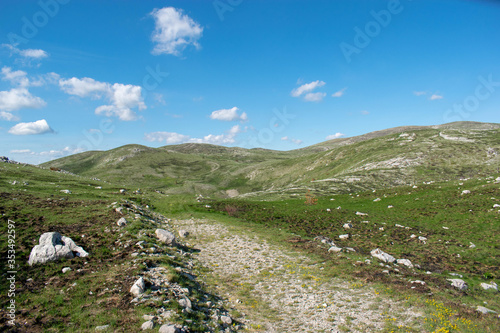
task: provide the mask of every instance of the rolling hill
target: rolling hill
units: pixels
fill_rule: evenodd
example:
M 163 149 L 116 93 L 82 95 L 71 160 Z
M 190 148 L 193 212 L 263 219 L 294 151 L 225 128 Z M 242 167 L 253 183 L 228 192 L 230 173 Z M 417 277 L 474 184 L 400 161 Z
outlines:
M 91 151 L 62 158 L 42 164 L 43 167 L 56 167 L 81 175 L 94 177 L 120 184 L 139 186 L 163 191 L 167 193 L 196 193 L 225 195 L 227 190 L 237 190 L 239 194 L 247 197 L 272 194 L 292 196 L 309 190 L 317 194 L 324 194 L 371 189 L 408 184 L 466 178 L 497 172 L 500 165 L 500 124 L 469 122 L 458 122 L 435 126 L 410 126 L 393 128 L 354 137 L 335 139 L 304 148 L 290 151 L 277 151 L 262 149 L 248 149 L 191 143 L 154 148 L 138 145 L 128 145 L 107 151 Z

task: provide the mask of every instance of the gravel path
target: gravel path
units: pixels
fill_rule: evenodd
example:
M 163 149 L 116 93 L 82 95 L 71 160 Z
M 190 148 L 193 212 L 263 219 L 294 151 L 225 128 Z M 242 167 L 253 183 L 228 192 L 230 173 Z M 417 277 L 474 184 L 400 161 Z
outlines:
M 201 220 L 178 220 L 171 223 L 177 228 L 189 231 L 191 236 L 187 240 L 191 246 L 201 251 L 196 256 L 208 273 L 200 273 L 200 279 L 217 286 L 217 292 L 228 299 L 233 307 L 241 317 L 237 319 L 244 324 L 249 331 L 282 332 L 370 332 L 379 331 L 389 323 L 417 328 L 416 318 L 422 315 L 400 303 L 381 295 L 371 287 L 336 279 L 326 279 L 322 273 L 323 268 L 303 255 L 286 250 L 238 228 L 228 227 L 213 221 Z

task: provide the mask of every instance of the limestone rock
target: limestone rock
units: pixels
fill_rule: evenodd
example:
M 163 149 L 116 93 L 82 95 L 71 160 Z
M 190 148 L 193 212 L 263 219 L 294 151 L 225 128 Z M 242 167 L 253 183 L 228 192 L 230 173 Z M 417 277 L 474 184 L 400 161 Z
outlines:
M 105 325 L 101 326 L 98 326 L 94 329 L 97 331 L 102 331 L 106 330 L 111 326 L 109 325 Z
M 481 283 L 480 286 L 480 287 L 484 289 L 484 290 L 493 289 L 498 291 L 498 288 L 496 283 L 495 282 L 491 282 L 490 284 L 485 283 Z
M 154 322 L 151 320 L 149 320 L 145 322 L 141 325 L 141 329 L 143 330 L 152 329 L 154 328 Z
M 166 230 L 162 229 L 156 229 L 155 233 L 158 239 L 168 245 L 174 245 L 175 243 L 175 236 L 170 232 Z
M 178 302 L 180 306 L 186 309 L 191 309 L 192 307 L 191 301 L 186 297 L 182 297 Z
M 369 214 L 366 213 L 358 212 L 354 213 L 359 216 L 366 216 Z
M 228 316 L 221 316 L 220 319 L 221 320 L 223 324 L 227 325 L 231 325 L 232 323 L 232 319 Z
M 463 190 L 461 194 L 463 195 L 465 194 L 469 194 L 472 192 L 469 190 Z
M 344 229 L 350 229 L 354 226 L 350 223 L 345 223 L 343 226 Z
M 128 223 L 128 221 L 123 217 L 121 218 L 117 221 L 117 225 L 121 227 L 123 227 L 127 225 Z
M 37 244 L 31 251 L 28 264 L 31 265 L 38 263 L 44 263 L 57 260 L 61 258 L 73 258 L 74 256 L 73 252 L 76 252 L 76 256 L 84 257 L 88 256 L 88 253 L 80 247 L 75 244 L 72 239 L 64 236 L 57 232 L 49 232 L 41 235 L 38 246 Z
M 339 238 L 342 239 L 348 239 L 349 238 L 349 234 L 342 234 L 344 235 L 339 235 Z
M 397 264 L 404 265 L 410 268 L 413 268 L 413 265 L 410 260 L 406 259 L 397 259 Z
M 183 238 L 185 238 L 189 236 L 189 232 L 186 230 L 180 230 L 179 232 L 179 236 Z
M 452 287 L 454 287 L 460 290 L 466 290 L 468 287 L 466 283 L 466 282 L 461 279 L 446 279 L 451 282 Z
M 335 252 L 333 253 L 341 252 L 342 250 L 342 248 L 336 246 L 332 246 L 328 251 L 329 252 Z
M 67 190 L 60 190 L 61 193 L 70 194 L 71 194 L 71 191 L 66 189 Z
M 143 293 L 144 293 L 145 287 L 145 283 L 143 277 L 140 277 L 133 285 L 130 290 L 130 294 L 131 292 L 134 296 L 138 296 Z
M 395 262 L 396 260 L 393 256 L 389 254 L 384 252 L 378 248 L 371 251 L 371 255 L 376 258 L 384 262 L 391 263 Z
M 165 324 L 161 326 L 159 330 L 159 333 L 178 333 L 182 332 L 175 326 L 170 324 Z
M 69 267 L 65 267 L 62 269 L 62 273 L 65 273 L 71 271 L 71 268 Z
M 494 313 L 498 313 L 492 310 L 482 306 L 479 306 L 475 309 L 479 312 L 483 314 Z

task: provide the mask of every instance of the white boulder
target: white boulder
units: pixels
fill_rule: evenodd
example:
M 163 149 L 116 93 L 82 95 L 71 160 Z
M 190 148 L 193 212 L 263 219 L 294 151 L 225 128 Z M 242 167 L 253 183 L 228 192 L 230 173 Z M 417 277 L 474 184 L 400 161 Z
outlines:
M 410 260 L 406 259 L 397 259 L 397 264 L 403 265 L 409 267 L 409 268 L 413 268 L 413 265 Z
M 370 252 L 372 256 L 384 262 L 388 263 L 392 263 L 396 261 L 396 260 L 393 256 L 389 254 L 384 252 L 378 248 L 376 249 L 375 249 Z
M 174 245 L 175 243 L 175 238 L 174 234 L 166 230 L 162 229 L 156 229 L 155 233 L 158 239 L 168 245 Z
M 144 277 L 140 277 L 132 286 L 130 290 L 130 294 L 131 292 L 134 296 L 138 296 L 145 292 L 145 282 L 143 278 Z
M 128 221 L 123 217 L 121 218 L 117 221 L 117 225 L 121 227 L 123 227 L 127 225 L 128 223 Z
M 75 252 L 76 256 L 85 257 L 89 254 L 82 248 L 76 245 L 72 239 L 64 236 L 57 232 L 49 232 L 41 235 L 39 241 L 39 245 L 34 246 L 30 254 L 29 261 L 28 260 L 29 265 L 40 263 L 44 264 L 44 263 L 57 260 L 61 258 L 72 258 L 75 256 L 73 252 Z
M 466 282 L 461 279 L 446 279 L 451 282 L 452 287 L 454 287 L 460 290 L 464 290 L 468 289 Z
M 491 289 L 499 291 L 498 290 L 498 288 L 496 283 L 494 282 L 489 283 L 491 284 L 485 283 L 481 283 L 480 286 L 482 288 L 485 290 Z

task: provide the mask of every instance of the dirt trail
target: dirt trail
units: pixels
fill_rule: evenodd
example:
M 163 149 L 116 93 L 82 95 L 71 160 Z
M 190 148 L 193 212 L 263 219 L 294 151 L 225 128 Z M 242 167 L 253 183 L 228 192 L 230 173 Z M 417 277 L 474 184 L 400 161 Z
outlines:
M 216 286 L 218 294 L 228 299 L 235 310 L 234 316 L 245 325 L 249 331 L 280 332 L 378 332 L 389 324 L 419 328 L 416 320 L 421 314 L 417 311 L 378 293 L 374 288 L 356 283 L 351 283 L 338 279 L 326 279 L 322 273 L 323 268 L 305 256 L 272 244 L 257 236 L 236 227 L 227 227 L 214 221 L 200 220 L 178 220 L 171 223 L 178 228 L 188 230 L 191 236 L 188 241 L 192 247 L 200 250 L 197 258 L 208 271 L 204 274 L 200 272 L 200 279 Z

